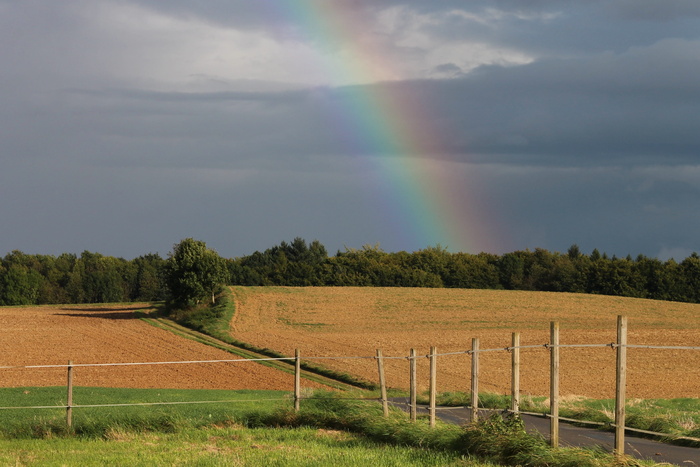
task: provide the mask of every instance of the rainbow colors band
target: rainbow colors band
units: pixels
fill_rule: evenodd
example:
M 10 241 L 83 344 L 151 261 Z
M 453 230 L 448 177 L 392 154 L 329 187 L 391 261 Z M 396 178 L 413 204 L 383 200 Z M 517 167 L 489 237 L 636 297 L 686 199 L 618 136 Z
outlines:
M 400 243 L 422 248 L 439 244 L 451 251 L 477 252 L 498 250 L 499 239 L 491 231 L 491 216 L 485 215 L 477 195 L 481 191 L 466 182 L 465 172 L 469 165 L 445 159 L 451 130 L 438 127 L 434 121 L 434 107 L 428 97 L 414 92 L 417 87 L 391 83 L 397 76 L 398 64 L 391 62 L 392 54 L 382 50 L 381 44 L 371 40 L 366 28 L 371 23 L 361 15 L 373 7 L 371 1 L 315 0 L 270 2 L 269 6 L 293 22 L 297 31 L 305 40 L 321 46 L 332 56 L 334 50 L 342 54 L 342 60 L 330 59 L 315 65 L 329 83 L 374 83 L 344 86 L 336 91 L 342 97 L 333 101 L 337 108 L 331 109 L 335 138 L 377 174 L 377 195 Z

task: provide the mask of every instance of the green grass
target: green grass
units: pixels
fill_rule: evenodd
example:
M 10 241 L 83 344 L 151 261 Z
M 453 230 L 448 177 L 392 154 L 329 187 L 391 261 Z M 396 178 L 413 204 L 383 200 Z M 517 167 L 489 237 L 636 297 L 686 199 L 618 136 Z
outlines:
M 441 406 L 455 407 L 462 406 L 468 406 L 472 403 L 470 393 L 454 391 L 456 392 L 445 392 L 436 394 L 436 405 Z M 493 393 L 479 393 L 479 408 L 505 409 L 510 407 L 510 396 L 501 395 Z M 417 402 L 420 404 L 429 404 L 429 394 L 427 391 L 417 396 Z
M 94 465 L 114 462 L 126 465 L 171 465 L 175 464 L 220 465 L 360 465 L 368 463 L 379 465 L 447 465 L 480 466 L 519 465 L 535 467 L 577 466 L 646 465 L 626 461 L 617 463 L 611 456 L 594 450 L 576 449 L 551 449 L 542 438 L 526 434 L 519 419 L 503 420 L 495 417 L 466 428 L 440 423 L 432 429 L 423 417 L 413 424 L 403 412 L 392 409 L 388 418 L 382 417 L 380 405 L 375 402 L 342 399 L 337 393 L 319 392 L 302 401 L 302 411 L 295 412 L 282 392 L 270 391 L 243 391 L 75 388 L 75 405 L 167 401 L 239 401 L 234 403 L 133 407 L 74 408 L 73 429 L 68 431 L 65 424 L 65 409 L 48 409 L 40 414 L 28 409 L 0 411 L 0 465 Z M 7 405 L 21 406 L 40 405 L 60 405 L 65 401 L 63 388 L 18 388 L 1 390 L 0 395 Z
M 667 436 L 666 441 L 700 447 L 700 442 L 685 438 L 700 439 L 700 399 L 692 398 L 679 398 L 675 399 L 650 399 L 646 400 L 636 399 L 628 400 L 626 406 L 626 427 L 654 432 Z M 601 399 L 579 398 L 560 402 L 560 417 L 600 423 L 603 429 L 613 430 L 611 425 L 614 421 L 614 399 Z M 438 406 L 469 406 L 471 402 L 470 394 L 465 392 L 445 392 L 437 395 L 436 402 Z M 479 393 L 479 406 L 483 408 L 510 409 L 510 396 L 488 393 Z M 521 408 L 522 412 L 549 413 L 549 406 L 544 396 L 534 397 L 525 396 L 521 398 Z M 428 393 L 418 396 L 418 403 L 428 404 Z
M 466 427 L 446 424 L 438 421 L 436 427 L 431 428 L 425 418 L 421 418 L 415 423 L 411 423 L 405 413 L 391 409 L 389 417 L 382 417 L 380 405 L 363 401 L 343 400 L 331 394 L 317 391 L 317 398 L 304 401 L 300 413 L 282 409 L 258 418 L 252 417 L 248 420 L 251 426 L 317 427 L 360 433 L 375 441 L 398 446 L 417 446 L 441 452 L 455 452 L 465 456 L 500 465 L 540 467 L 572 466 L 583 467 L 638 465 L 650 465 L 627 458 L 619 459 L 595 449 L 550 448 L 542 437 L 527 434 L 520 419 L 516 417 L 504 420 L 497 415 Z
M 236 425 L 223 427 L 190 428 L 174 433 L 144 433 L 136 434 L 119 430 L 110 431 L 104 438 L 82 439 L 73 438 L 11 441 L 0 440 L 0 465 L 34 465 L 51 466 L 78 465 L 82 466 L 99 465 L 168 466 L 175 465 L 222 466 L 260 465 L 279 466 L 353 466 L 364 465 L 387 466 L 460 466 L 485 467 L 493 464 L 467 460 L 457 453 L 438 452 L 416 447 L 403 447 L 379 444 L 361 435 L 310 428 L 295 428 L 281 429 L 259 428 L 250 429 Z
M 163 403 L 176 403 L 171 405 L 153 405 L 122 407 L 74 407 L 72 416 L 73 424 L 72 432 L 66 428 L 66 404 L 67 396 L 65 387 L 29 387 L 25 388 L 0 388 L 0 399 L 4 407 L 65 406 L 57 409 L 20 409 L 0 410 L 0 438 L 27 438 L 71 434 L 85 436 L 102 437 L 108 430 L 121 429 L 140 432 L 157 431 L 174 431 L 186 427 L 199 427 L 219 423 L 228 423 L 236 417 L 241 420 L 246 412 L 266 413 L 282 407 L 289 407 L 292 403 L 289 393 L 281 391 L 253 391 L 145 389 L 94 388 L 76 387 L 73 392 L 73 405 L 138 404 Z M 207 401 L 207 403 L 185 404 L 179 402 Z
M 630 428 L 649 431 L 668 435 L 666 440 L 700 447 L 700 442 L 685 438 L 693 438 L 700 439 L 700 399 L 692 398 L 678 398 L 676 399 L 634 399 L 628 400 L 625 407 L 626 415 L 625 425 Z M 565 400 L 560 403 L 560 416 L 567 418 L 596 422 L 604 424 L 604 428 L 612 430 L 610 424 L 614 422 L 615 404 L 614 399 L 597 399 L 580 398 L 571 400 Z M 548 414 L 549 408 L 545 403 L 545 397 L 526 398 L 522 410 Z
M 628 400 L 625 408 L 626 414 L 626 426 L 633 428 L 666 434 L 671 438 L 687 437 L 700 439 L 700 399 L 688 398 L 670 399 Z M 614 421 L 614 399 L 601 400 L 583 399 L 565 403 L 561 411 L 562 416 L 608 423 Z M 700 441 L 693 444 L 700 447 Z
M 389 445 L 372 440 L 362 434 L 307 427 L 279 428 L 280 413 L 286 419 L 292 403 L 289 393 L 274 391 L 181 390 L 165 389 L 122 389 L 77 387 L 74 390 L 73 427 L 69 430 L 66 425 L 66 408 L 0 410 L 0 465 L 102 465 L 112 463 L 123 465 L 342 465 L 350 466 L 368 464 L 405 466 L 424 465 L 487 466 L 492 464 L 467 460 L 458 452 L 433 451 L 417 446 L 409 447 Z M 61 387 L 0 388 L 0 400 L 8 407 L 59 406 L 66 403 L 66 389 Z M 117 404 L 216 401 L 220 403 L 123 407 L 76 407 L 82 405 Z M 267 420 L 274 428 L 267 427 L 261 420 Z

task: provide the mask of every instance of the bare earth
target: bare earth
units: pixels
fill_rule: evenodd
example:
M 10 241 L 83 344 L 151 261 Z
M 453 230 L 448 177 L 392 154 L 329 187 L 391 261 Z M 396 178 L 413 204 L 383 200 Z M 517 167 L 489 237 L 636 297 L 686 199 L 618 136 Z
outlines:
M 413 347 L 420 355 L 427 355 L 431 346 L 436 346 L 438 354 L 470 350 L 472 338 L 480 338 L 480 349 L 502 349 L 511 345 L 511 332 L 521 332 L 521 345 L 539 345 L 536 349 L 521 350 L 521 390 L 524 395 L 547 395 L 549 390 L 549 351 L 542 346 L 549 341 L 550 320 L 560 322 L 561 344 L 607 344 L 615 341 L 617 315 L 627 315 L 629 320 L 628 344 L 700 347 L 700 305 L 605 296 L 536 292 L 450 289 L 354 288 L 271 288 L 235 287 L 236 312 L 232 325 L 232 335 L 242 341 L 292 354 L 297 347 L 303 357 L 372 356 L 381 348 L 385 356 L 405 357 Z M 629 348 L 627 398 L 700 397 L 700 350 L 662 350 Z M 561 348 L 561 395 L 612 398 L 615 393 L 615 350 L 605 348 Z M 507 394 L 510 387 L 510 354 L 504 350 L 480 353 L 480 390 Z M 460 355 L 438 357 L 438 391 L 470 390 L 470 355 Z M 375 359 L 347 359 L 340 360 L 318 360 L 320 364 L 377 381 L 377 369 Z M 388 386 L 406 388 L 408 384 L 408 361 L 396 358 L 385 363 Z M 428 383 L 428 361 L 422 357 L 419 361 L 419 389 L 426 390 Z
M 0 366 L 66 365 L 70 359 L 75 364 L 136 362 L 172 362 L 200 360 L 229 360 L 237 358 L 232 354 L 180 337 L 135 318 L 134 311 L 146 309 L 148 305 L 130 304 L 96 307 L 71 305 L 55 307 L 0 307 Z M 74 386 L 84 386 L 148 388 L 237 389 L 260 389 L 293 390 L 293 376 L 255 363 L 209 363 L 193 364 L 99 367 L 75 367 L 74 372 Z M 7 387 L 66 385 L 66 369 L 14 369 L 1 368 L 0 373 L 0 386 Z

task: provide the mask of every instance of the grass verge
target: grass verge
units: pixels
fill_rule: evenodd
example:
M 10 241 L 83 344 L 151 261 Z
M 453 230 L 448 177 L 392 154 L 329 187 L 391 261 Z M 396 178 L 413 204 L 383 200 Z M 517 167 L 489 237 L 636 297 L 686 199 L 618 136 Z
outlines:
M 197 428 L 214 424 L 229 424 L 237 417 L 248 412 L 265 413 L 293 405 L 290 393 L 284 391 L 145 389 L 75 387 L 73 391 L 73 429 L 68 429 L 66 422 L 66 387 L 23 387 L 18 388 L 0 388 L 0 397 L 3 406 L 13 408 L 0 411 L 0 438 L 47 438 L 56 436 L 75 435 L 81 437 L 104 437 L 109 431 L 152 432 L 172 432 L 187 428 Z M 131 407 L 124 404 L 139 404 Z M 48 407 L 39 409 L 30 407 Z
M 388 417 L 382 417 L 380 405 L 359 401 L 343 400 L 332 394 L 316 391 L 317 398 L 304 401 L 300 413 L 285 409 L 263 415 L 250 417 L 248 422 L 251 426 L 298 427 L 311 427 L 340 430 L 363 434 L 373 440 L 392 445 L 421 447 L 437 451 L 458 453 L 466 458 L 477 459 L 499 465 L 540 467 L 577 466 L 581 467 L 651 465 L 628 457 L 618 458 L 595 449 L 551 448 L 542 437 L 527 434 L 520 419 L 516 417 L 504 419 L 497 415 L 465 427 L 439 423 L 432 429 L 424 418 L 410 424 L 405 413 L 393 409 Z
M 561 448 L 552 450 L 542 438 L 526 434 L 519 418 L 489 418 L 467 428 L 440 423 L 432 429 L 423 417 L 413 424 L 404 412 L 392 410 L 389 417 L 383 417 L 380 404 L 339 398 L 336 393 L 319 391 L 302 402 L 302 411 L 294 412 L 282 393 L 270 391 L 133 390 L 128 389 L 76 388 L 76 403 L 81 405 L 122 402 L 179 401 L 228 401 L 220 404 L 197 404 L 185 406 L 75 408 L 73 430 L 65 427 L 65 409 L 51 409 L 51 413 L 38 418 L 27 409 L 1 415 L 0 464 L 81 465 L 103 465 L 113 460 L 132 465 L 167 465 L 189 463 L 204 465 L 360 465 L 371 461 L 379 465 L 546 466 L 618 466 L 653 465 L 628 458 L 618 459 L 596 450 Z M 18 388 L 2 390 L 3 401 L 16 404 L 60 404 L 63 388 Z
M 700 399 L 690 398 L 680 398 L 676 399 L 629 399 L 625 407 L 626 413 L 626 427 L 635 429 L 658 433 L 663 441 L 686 446 L 700 447 Z M 560 417 L 598 423 L 601 429 L 613 431 L 615 399 L 593 399 L 577 397 L 575 398 L 564 398 L 560 403 Z M 468 406 L 471 402 L 470 394 L 465 392 L 446 392 L 437 395 L 436 402 L 438 406 Z M 479 393 L 479 406 L 483 408 L 498 409 L 510 409 L 510 396 L 488 393 Z M 549 412 L 548 399 L 542 396 L 536 397 L 525 396 L 521 400 L 521 411 L 545 414 Z M 427 392 L 418 398 L 419 403 L 428 404 Z
M 0 465 L 80 466 L 103 465 L 163 466 L 180 465 L 217 466 L 328 466 L 353 467 L 363 465 L 390 466 L 432 466 L 497 467 L 493 464 L 465 459 L 456 453 L 433 451 L 421 448 L 385 445 L 374 442 L 361 435 L 331 430 L 308 428 L 289 428 L 281 429 L 259 428 L 251 429 L 239 425 L 213 426 L 200 429 L 187 429 L 174 433 L 133 433 L 117 430 L 111 432 L 103 439 L 58 438 L 37 440 L 0 440 Z

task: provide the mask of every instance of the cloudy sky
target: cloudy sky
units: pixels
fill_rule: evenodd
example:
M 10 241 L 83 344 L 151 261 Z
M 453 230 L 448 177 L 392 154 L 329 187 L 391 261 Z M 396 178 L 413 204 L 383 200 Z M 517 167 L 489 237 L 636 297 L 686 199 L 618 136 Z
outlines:
M 0 0 L 0 255 L 15 249 L 28 253 L 57 254 L 87 250 L 130 259 L 152 251 L 166 255 L 178 240 L 194 236 L 228 257 L 246 255 L 298 237 L 321 241 L 330 252 L 377 243 L 386 251 L 415 251 L 438 243 L 452 251 L 498 253 L 537 247 L 564 252 L 574 242 L 587 254 L 595 247 L 610 254 L 682 259 L 700 248 L 700 8 L 698 0 L 443 0 L 61 0 Z

